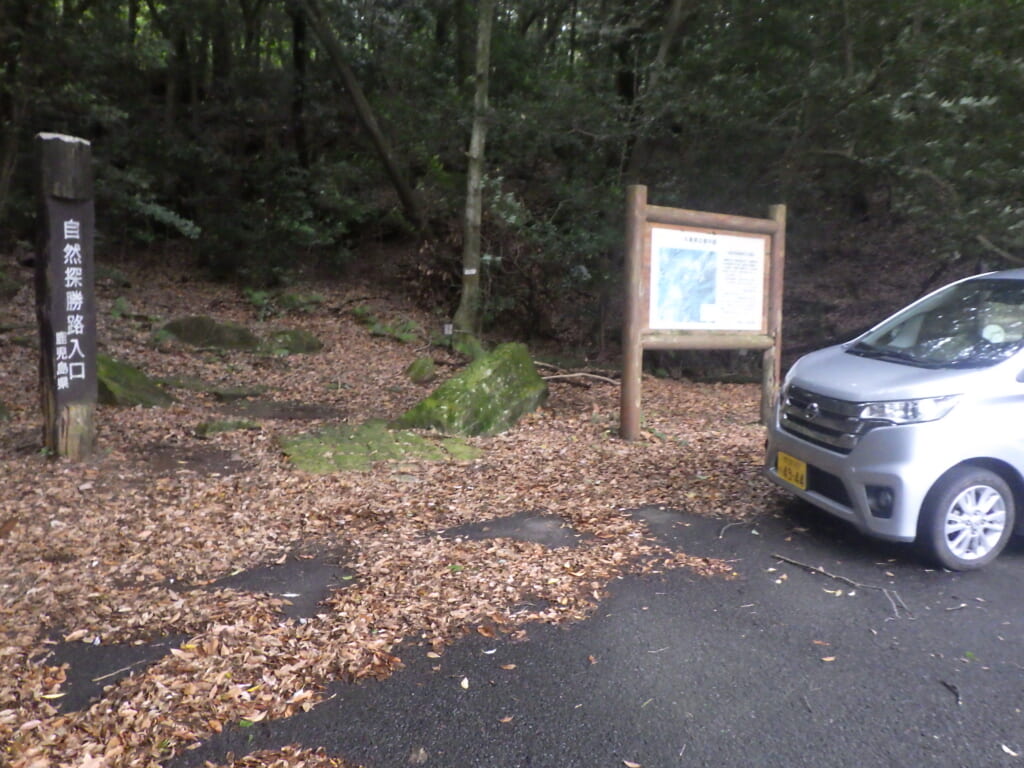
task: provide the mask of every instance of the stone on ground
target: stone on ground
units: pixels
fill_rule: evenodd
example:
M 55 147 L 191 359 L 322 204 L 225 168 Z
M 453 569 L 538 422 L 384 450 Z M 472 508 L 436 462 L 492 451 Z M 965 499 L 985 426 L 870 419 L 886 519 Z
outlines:
M 500 345 L 492 352 L 472 362 L 462 371 L 442 384 L 430 395 L 400 417 L 395 423 L 397 427 L 435 429 L 445 433 L 463 435 L 492 435 L 508 430 L 524 415 L 533 411 L 546 401 L 547 385 L 536 371 L 526 346 L 517 342 Z
M 282 450 L 297 467 L 304 471 L 321 474 L 342 471 L 367 471 L 375 462 L 462 461 L 472 460 L 480 455 L 479 450 L 460 441 L 449 438 L 435 439 L 421 436 L 413 432 L 390 429 L 383 420 L 372 420 L 357 426 L 344 425 L 325 428 L 316 432 L 282 437 L 278 440 Z
M 116 361 L 106 355 L 97 355 L 98 400 L 101 404 L 119 406 L 165 407 L 174 402 L 174 398 L 138 369 L 128 364 Z
M 306 354 L 318 352 L 323 348 L 323 343 L 314 334 L 302 329 L 285 329 L 271 332 L 263 345 L 264 349 L 274 354 Z
M 436 373 L 436 365 L 432 357 L 426 355 L 417 358 L 407 367 L 405 372 L 407 376 L 413 383 L 420 384 L 427 384 L 434 380 Z
M 184 343 L 199 347 L 235 350 L 256 350 L 260 343 L 258 337 L 243 326 L 229 322 L 221 322 L 207 316 L 191 316 L 173 320 L 164 325 L 161 331 Z

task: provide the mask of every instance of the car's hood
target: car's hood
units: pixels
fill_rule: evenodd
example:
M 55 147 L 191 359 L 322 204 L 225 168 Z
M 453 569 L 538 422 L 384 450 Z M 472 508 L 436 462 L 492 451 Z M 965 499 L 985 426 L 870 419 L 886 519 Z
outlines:
M 981 379 L 991 377 L 1009 362 L 985 369 L 932 369 L 863 357 L 846 351 L 848 344 L 826 348 L 809 354 L 799 360 L 793 367 L 788 378 L 789 383 L 822 395 L 848 401 L 863 402 L 910 399 L 960 394 L 978 385 Z

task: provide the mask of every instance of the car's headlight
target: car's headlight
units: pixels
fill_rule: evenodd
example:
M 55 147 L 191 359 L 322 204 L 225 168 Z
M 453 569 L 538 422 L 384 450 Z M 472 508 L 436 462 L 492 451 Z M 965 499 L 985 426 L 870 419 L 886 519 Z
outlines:
M 942 418 L 949 413 L 960 399 L 960 395 L 950 395 L 946 396 L 918 399 L 874 402 L 862 404 L 859 416 L 864 420 L 888 422 L 894 424 L 907 424 L 934 421 Z

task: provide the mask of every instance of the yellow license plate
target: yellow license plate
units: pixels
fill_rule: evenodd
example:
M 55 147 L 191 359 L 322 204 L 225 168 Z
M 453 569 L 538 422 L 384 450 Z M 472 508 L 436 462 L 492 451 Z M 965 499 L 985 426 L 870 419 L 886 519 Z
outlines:
M 780 451 L 777 455 L 777 474 L 784 480 L 802 490 L 806 490 L 807 486 L 807 464 L 801 460 Z

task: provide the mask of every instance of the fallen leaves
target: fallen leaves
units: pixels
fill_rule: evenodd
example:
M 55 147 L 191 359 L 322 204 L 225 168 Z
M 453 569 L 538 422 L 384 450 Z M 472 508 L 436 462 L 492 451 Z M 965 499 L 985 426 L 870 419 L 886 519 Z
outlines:
M 322 422 L 267 418 L 262 429 L 215 433 L 199 444 L 194 425 L 223 418 L 227 406 L 189 389 L 168 409 L 98 411 L 99 455 L 82 464 L 48 460 L 39 454 L 34 350 L 5 344 L 4 400 L 13 417 L 0 425 L 0 460 L 4 461 L 0 542 L 0 749 L 13 768 L 101 761 L 110 768 L 152 765 L 231 725 L 286 717 L 316 706 L 328 681 L 386 677 L 403 664 L 397 650 L 405 643 L 422 641 L 428 658 L 440 660 L 445 645 L 471 631 L 487 638 L 516 637 L 529 622 L 570 622 L 590 615 L 611 580 L 628 571 L 685 567 L 706 576 L 729 573 L 724 563 L 662 549 L 626 511 L 651 502 L 741 515 L 757 510 L 773 492 L 757 477 L 763 433 L 755 423 L 759 399 L 757 386 L 645 381 L 644 409 L 653 441 L 626 443 L 614 436 L 619 390 L 603 381 L 578 386 L 552 379 L 548 406 L 507 434 L 472 440 L 484 457 L 464 464 L 376 465 L 367 473 L 314 476 L 296 472 L 281 456 L 275 437 L 318 427 Z M 318 285 L 326 311 L 301 317 L 302 326 L 331 342 L 321 354 L 281 359 L 238 353 L 220 355 L 149 344 L 149 325 L 102 311 L 115 295 L 100 288 L 100 334 L 109 353 L 139 365 L 154 377 L 190 377 L 225 386 L 264 383 L 274 395 L 347 413 L 352 423 L 398 414 L 423 395 L 402 373 L 416 350 L 369 334 L 345 315 L 332 312 L 360 289 Z M 202 589 L 223 576 L 297 555 L 344 549 L 356 578 L 341 584 L 311 620 L 283 621 L 279 597 L 230 589 Z M 67 670 L 45 664 L 49 638 L 104 644 L 142 642 L 172 634 L 189 637 L 154 664 L 133 669 L 85 712 L 59 712 Z M 254 324 L 254 311 L 232 287 L 191 283 L 185 293 L 175 275 L 154 268 L 134 275 L 131 302 L 164 319 L 189 311 Z M 434 534 L 455 525 L 510 515 L 525 509 L 559 516 L 580 535 L 580 545 L 567 551 L 514 540 L 450 541 Z M 289 748 L 236 760 L 235 766 L 344 767 L 343 758 Z M 0 311 L 32 318 L 30 290 Z M 384 317 L 415 312 L 382 300 L 374 313 Z M 153 448 L 160 447 L 166 463 L 156 463 Z

